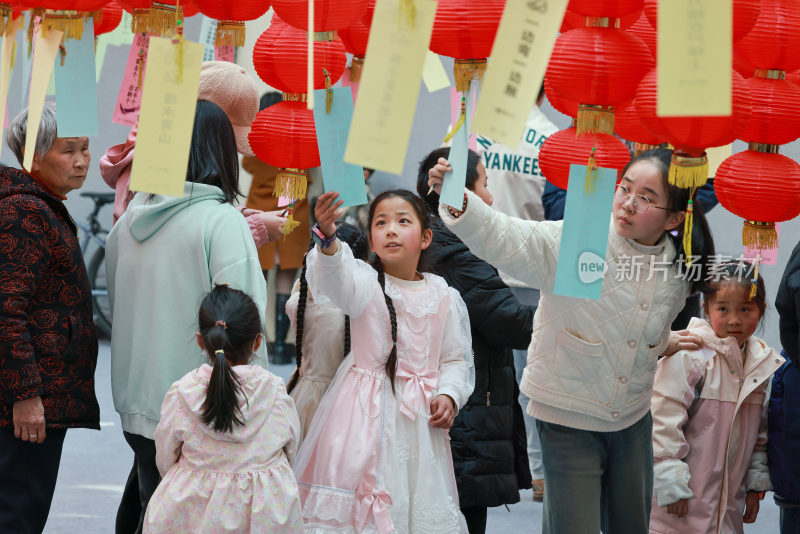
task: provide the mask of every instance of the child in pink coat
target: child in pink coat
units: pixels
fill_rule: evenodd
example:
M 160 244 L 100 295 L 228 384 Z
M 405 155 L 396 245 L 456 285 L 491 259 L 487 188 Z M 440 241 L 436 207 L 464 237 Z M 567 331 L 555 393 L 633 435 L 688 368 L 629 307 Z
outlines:
M 303 530 L 298 487 L 290 465 L 296 452 L 299 423 L 293 401 L 287 394 L 282 380 L 257 365 L 247 365 L 262 340 L 260 316 L 255 303 L 244 292 L 218 285 L 203 300 L 199 316 L 198 343 L 213 363 L 192 371 L 173 384 L 162 405 L 161 418 L 155 433 L 157 465 L 163 478 L 149 502 L 144 524 L 144 533 L 174 533 L 179 532 L 300 534 Z
M 708 321 L 693 318 L 688 331 L 702 339 L 702 348 L 698 350 L 682 350 L 659 361 L 655 379 L 653 400 L 654 500 L 651 513 L 650 532 L 656 534 L 743 534 L 743 522 L 754 523 L 759 507 L 759 493 L 771 489 L 766 454 L 766 408 L 771 377 L 785 360 L 762 340 L 753 335 L 764 313 L 766 302 L 763 278 L 751 281 L 752 267 L 749 263 L 720 264 L 714 272 L 715 280 L 705 292 L 703 305 Z

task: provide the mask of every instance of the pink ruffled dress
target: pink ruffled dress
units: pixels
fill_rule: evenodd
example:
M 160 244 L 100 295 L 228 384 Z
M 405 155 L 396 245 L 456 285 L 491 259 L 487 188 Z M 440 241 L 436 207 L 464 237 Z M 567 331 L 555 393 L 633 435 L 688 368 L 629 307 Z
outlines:
M 240 380 L 246 401 L 242 399 L 241 410 L 245 424 L 228 433 L 218 433 L 203 423 L 201 416 L 212 368 L 204 364 L 173 384 L 163 402 L 160 421 L 155 433 L 157 465 L 163 478 L 150 500 L 144 523 L 143 533 L 229 533 L 300 534 L 303 530 L 297 484 L 290 465 L 296 451 L 299 424 L 292 399 L 287 394 L 282 380 L 257 365 L 244 365 L 232 367 Z
M 460 408 L 466 402 L 474 386 L 469 319 L 462 298 L 439 277 L 426 273 L 423 280 L 411 282 L 386 276 L 386 292 L 392 299 L 396 311 L 398 363 L 394 393 L 383 369 L 392 346 L 389 313 L 374 268 L 354 258 L 349 248 L 342 243 L 334 256 L 326 256 L 316 249 L 309 254 L 307 275 L 310 290 L 318 301 L 329 299 L 351 317 L 351 352 L 339 369 L 315 415 L 294 466 L 301 496 L 306 533 L 400 533 L 463 534 L 468 530 L 460 512 L 447 430 L 430 426 L 430 401 L 438 394 L 448 394 Z

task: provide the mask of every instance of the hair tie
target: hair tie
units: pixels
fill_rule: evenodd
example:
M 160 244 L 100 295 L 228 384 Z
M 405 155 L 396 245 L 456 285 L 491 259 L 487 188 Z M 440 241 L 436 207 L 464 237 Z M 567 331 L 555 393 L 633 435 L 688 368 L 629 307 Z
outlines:
M 224 350 L 220 349 L 215 351 L 215 355 L 222 355 L 224 358 L 225 354 Z
M 222 320 L 219 320 L 215 322 L 215 326 L 222 326 L 223 328 L 223 329 L 227 330 L 227 326 L 226 322 Z

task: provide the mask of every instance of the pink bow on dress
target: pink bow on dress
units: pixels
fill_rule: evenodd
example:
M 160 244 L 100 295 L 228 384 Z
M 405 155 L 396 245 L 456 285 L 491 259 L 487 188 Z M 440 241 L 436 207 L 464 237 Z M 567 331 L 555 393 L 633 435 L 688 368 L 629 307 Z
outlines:
M 430 403 L 432 399 L 434 390 L 438 387 L 439 372 L 435 370 L 428 370 L 420 372 L 406 368 L 401 362 L 397 370 L 396 377 L 407 379 L 407 382 L 404 388 L 401 402 L 400 411 L 412 420 L 415 420 L 417 413 L 430 414 Z
M 371 510 L 375 524 L 380 534 L 390 534 L 394 529 L 393 523 L 388 508 L 392 503 L 390 495 L 386 490 L 378 490 L 371 485 L 366 480 L 362 480 L 357 491 L 357 497 L 359 500 L 359 505 L 356 526 L 358 532 L 362 532 L 366 525 Z

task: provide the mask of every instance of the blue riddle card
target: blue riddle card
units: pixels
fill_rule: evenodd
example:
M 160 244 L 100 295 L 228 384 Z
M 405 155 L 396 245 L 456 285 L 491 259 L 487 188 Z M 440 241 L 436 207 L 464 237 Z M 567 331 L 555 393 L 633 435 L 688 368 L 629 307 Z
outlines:
M 596 190 L 587 196 L 585 185 L 587 166 L 572 164 L 570 169 L 560 249 L 554 288 L 554 293 L 559 295 L 587 299 L 598 300 L 601 294 L 603 278 L 608 270 L 606 255 L 609 227 L 617 174 L 615 169 L 598 168 Z
M 337 191 L 340 199 L 344 200 L 342 207 L 348 207 L 367 204 L 366 186 L 362 167 L 345 162 L 344 157 L 354 108 L 352 94 L 350 87 L 333 88 L 333 102 L 331 113 L 326 113 L 326 89 L 315 90 L 315 105 L 313 111 L 323 180 L 326 191 Z
M 466 116 L 464 122 L 452 139 L 451 148 L 448 160 L 453 170 L 445 175 L 440 194 L 440 202 L 457 209 L 461 209 L 463 202 L 468 156 L 469 135 L 471 126 L 471 92 L 473 85 L 471 84 L 466 100 Z
M 80 40 L 71 39 L 64 42 L 66 53 L 62 67 L 59 55 L 56 59 L 55 70 L 56 101 L 57 105 L 57 125 L 59 137 L 78 137 L 98 135 L 98 118 L 94 28 L 92 18 L 84 19 L 83 35 Z

